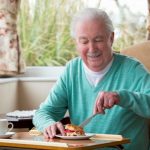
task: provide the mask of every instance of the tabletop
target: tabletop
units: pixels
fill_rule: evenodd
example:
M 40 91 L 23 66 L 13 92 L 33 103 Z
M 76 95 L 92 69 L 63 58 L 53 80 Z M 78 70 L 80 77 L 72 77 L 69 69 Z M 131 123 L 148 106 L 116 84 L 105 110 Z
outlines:
M 8 139 L 0 139 L 0 147 L 23 148 L 32 149 L 39 149 L 43 150 L 47 149 L 52 150 L 50 149 L 57 150 L 90 150 L 95 148 L 114 147 L 120 146 L 124 144 L 130 143 L 130 140 L 121 136 L 121 135 L 100 134 L 95 134 L 95 136 L 89 139 L 83 140 L 66 140 L 58 138 L 50 139 L 45 139 L 43 135 L 32 135 L 28 132 L 18 132 L 10 138 Z

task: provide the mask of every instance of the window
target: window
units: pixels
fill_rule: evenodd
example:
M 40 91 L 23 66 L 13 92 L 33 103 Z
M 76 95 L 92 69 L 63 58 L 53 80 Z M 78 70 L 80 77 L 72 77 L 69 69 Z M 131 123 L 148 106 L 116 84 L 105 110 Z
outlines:
M 115 28 L 116 40 L 114 44 L 114 49 L 118 51 L 123 48 L 138 42 L 145 39 L 146 31 L 145 24 L 146 26 L 146 17 L 147 5 L 146 1 L 139 1 L 133 0 L 134 5 L 128 0 L 124 2 L 123 0 L 90 0 L 57 0 L 21 0 L 21 10 L 19 16 L 19 30 L 24 57 L 26 61 L 27 66 L 60 66 L 64 65 L 71 59 L 77 56 L 74 43 L 70 36 L 70 22 L 73 15 L 79 10 L 85 7 L 93 7 L 102 8 L 106 10 L 110 15 L 114 24 Z M 144 10 L 144 12 L 139 12 L 138 6 L 140 6 L 140 10 Z M 137 7 L 136 13 L 131 10 L 136 10 Z

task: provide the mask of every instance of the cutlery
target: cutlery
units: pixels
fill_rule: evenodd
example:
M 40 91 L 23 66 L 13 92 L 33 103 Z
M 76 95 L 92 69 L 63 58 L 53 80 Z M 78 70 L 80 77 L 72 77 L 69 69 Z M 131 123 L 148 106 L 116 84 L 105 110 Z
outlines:
M 93 114 L 93 115 L 89 117 L 80 124 L 79 126 L 82 127 L 86 126 L 97 114 Z

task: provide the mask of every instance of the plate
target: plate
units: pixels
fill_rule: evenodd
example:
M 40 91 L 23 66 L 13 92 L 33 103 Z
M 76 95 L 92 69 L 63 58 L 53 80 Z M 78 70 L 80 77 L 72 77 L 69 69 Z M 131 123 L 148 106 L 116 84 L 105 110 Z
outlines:
M 9 138 L 15 134 L 15 132 L 7 132 L 6 134 L 0 135 L 0 138 Z
M 85 139 L 83 140 L 88 139 L 94 136 L 96 134 L 89 133 L 85 133 L 85 136 L 63 136 L 59 134 L 60 135 L 56 135 L 54 136 L 58 137 L 62 139 L 73 140 L 80 140 Z

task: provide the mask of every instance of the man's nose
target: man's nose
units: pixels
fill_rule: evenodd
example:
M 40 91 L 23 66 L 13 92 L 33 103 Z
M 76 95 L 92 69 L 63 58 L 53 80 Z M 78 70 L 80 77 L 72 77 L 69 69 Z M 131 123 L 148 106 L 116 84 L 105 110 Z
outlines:
M 89 45 L 89 51 L 95 51 L 96 49 L 96 44 L 95 46 L 94 42 L 90 42 Z

